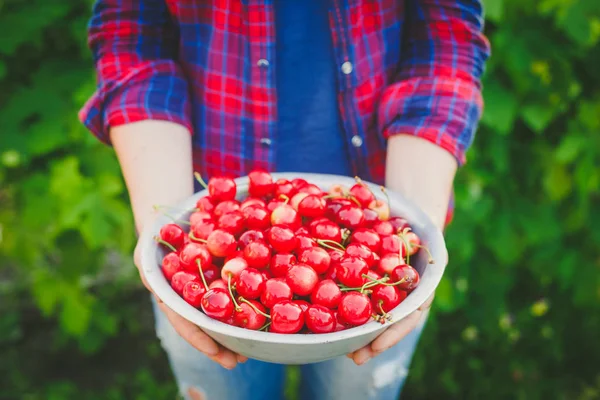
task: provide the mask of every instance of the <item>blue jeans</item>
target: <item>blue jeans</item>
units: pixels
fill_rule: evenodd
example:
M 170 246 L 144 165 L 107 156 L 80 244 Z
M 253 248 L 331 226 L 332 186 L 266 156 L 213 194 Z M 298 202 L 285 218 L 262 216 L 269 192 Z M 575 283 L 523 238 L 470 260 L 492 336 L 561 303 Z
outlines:
M 283 391 L 285 372 L 285 366 L 250 359 L 232 370 L 227 370 L 211 360 L 195 349 L 180 337 L 152 298 L 156 324 L 156 330 L 162 346 L 166 352 L 181 394 L 186 400 L 192 400 L 188 393 L 192 387 L 208 400 L 244 400 L 283 399 Z M 426 320 L 426 313 L 419 326 L 396 345 L 362 366 L 355 365 L 353 361 L 344 356 L 319 363 L 300 366 L 301 375 L 300 398 L 308 400 L 335 400 L 339 399 L 374 400 L 387 400 L 397 399 L 404 383 L 413 354 Z

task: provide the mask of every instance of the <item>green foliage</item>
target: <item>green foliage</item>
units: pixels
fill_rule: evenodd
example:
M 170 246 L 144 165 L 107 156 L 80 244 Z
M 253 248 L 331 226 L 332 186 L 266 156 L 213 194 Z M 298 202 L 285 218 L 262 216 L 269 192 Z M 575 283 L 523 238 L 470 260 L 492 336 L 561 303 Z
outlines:
M 417 352 L 406 389 L 406 398 L 523 398 L 591 399 L 600 397 L 600 377 L 595 360 L 600 359 L 600 145 L 600 2 L 596 0 L 486 0 L 487 28 L 493 51 L 484 80 L 485 113 L 466 167 L 460 171 L 456 185 L 457 215 L 447 234 L 451 262 L 439 288 L 430 323 Z M 141 293 L 131 260 L 134 232 L 126 191 L 112 150 L 98 143 L 77 121 L 77 111 L 95 87 L 94 73 L 84 37 L 91 2 L 5 0 L 0 5 L 0 34 L 0 282 L 0 343 L 11 350 L 31 339 L 31 329 L 42 329 L 48 334 L 44 345 L 22 350 L 30 357 L 65 355 L 88 359 L 89 374 L 97 374 L 95 357 L 112 348 L 115 335 L 151 336 L 151 318 L 137 320 L 136 313 L 147 311 L 148 303 L 138 304 L 136 309 L 120 307 L 124 293 Z M 0 362 L 2 390 L 29 389 L 29 399 L 104 398 L 173 398 L 173 384 L 157 382 L 141 360 L 136 368 L 123 369 L 123 375 L 94 392 L 84 380 L 37 381 L 46 373 L 9 350 Z M 154 368 L 170 383 L 164 359 Z M 40 310 L 40 323 L 27 322 L 33 310 Z

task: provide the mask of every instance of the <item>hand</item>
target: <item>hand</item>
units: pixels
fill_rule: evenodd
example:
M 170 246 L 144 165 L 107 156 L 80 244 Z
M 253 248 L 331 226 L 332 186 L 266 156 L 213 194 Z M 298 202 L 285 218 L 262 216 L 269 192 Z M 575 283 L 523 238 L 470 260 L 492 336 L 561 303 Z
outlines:
M 179 315 L 172 310 L 153 293 L 144 276 L 141 270 L 140 246 L 139 241 L 134 252 L 134 261 L 144 285 L 154 296 L 161 310 L 166 316 L 177 333 L 185 340 L 195 348 L 222 366 L 227 369 L 232 369 L 236 366 L 238 362 L 243 363 L 247 361 L 247 358 L 232 351 L 218 344 L 197 326 Z

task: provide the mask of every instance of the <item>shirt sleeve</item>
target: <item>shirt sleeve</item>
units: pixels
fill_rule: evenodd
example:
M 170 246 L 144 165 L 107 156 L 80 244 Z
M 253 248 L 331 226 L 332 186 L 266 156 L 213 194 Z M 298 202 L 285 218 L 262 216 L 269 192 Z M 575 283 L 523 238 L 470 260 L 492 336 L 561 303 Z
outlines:
M 378 112 L 380 130 L 386 138 L 398 134 L 409 134 L 421 137 L 438 145 L 452 154 L 460 166 L 466 162 L 465 153 L 472 143 L 477 125 L 481 116 L 483 106 L 480 78 L 490 51 L 489 42 L 483 34 L 483 14 L 481 1 L 457 0 L 417 0 L 406 2 L 406 20 L 398 78 L 384 91 Z
M 165 0 L 97 0 L 93 8 L 92 16 L 88 28 L 88 43 L 92 53 L 98 76 L 97 89 L 80 111 L 79 118 L 90 131 L 104 143 L 110 144 L 109 127 L 149 119 L 170 121 L 186 126 L 192 132 L 187 82 L 181 69 L 175 60 L 177 48 L 177 33 L 171 22 Z

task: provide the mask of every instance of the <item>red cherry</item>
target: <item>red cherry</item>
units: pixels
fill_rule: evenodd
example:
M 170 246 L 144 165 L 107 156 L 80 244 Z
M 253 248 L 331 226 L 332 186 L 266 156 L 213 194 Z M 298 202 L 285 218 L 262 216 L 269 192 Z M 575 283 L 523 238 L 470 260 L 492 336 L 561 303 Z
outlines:
M 261 272 L 254 268 L 246 268 L 240 272 L 239 276 L 236 283 L 236 289 L 237 293 L 247 299 L 254 299 L 259 298 L 263 291 L 264 291 L 266 279 Z
M 208 196 L 203 196 L 198 199 L 196 203 L 196 208 L 197 210 L 206 212 L 210 214 L 214 211 L 215 206 L 212 198 Z
M 244 249 L 249 243 L 257 241 L 263 241 L 265 240 L 264 235 L 261 231 L 255 230 L 248 230 L 242 234 L 239 239 L 239 244 L 241 249 Z
M 390 311 L 400 304 L 407 296 L 406 292 L 399 290 L 396 286 L 377 285 L 373 290 L 371 297 L 372 305 L 375 312 L 384 314 Z
M 387 221 L 380 221 L 376 223 L 375 223 L 372 228 L 382 237 L 386 236 L 391 235 L 395 232 L 391 223 Z
M 341 225 L 348 228 L 353 229 L 359 228 L 363 226 L 364 220 L 364 214 L 361 208 L 354 205 L 348 205 L 341 207 L 337 214 L 337 222 Z
M 235 252 L 237 247 L 237 243 L 234 236 L 230 233 L 223 230 L 217 229 L 210 234 L 207 239 L 207 246 L 209 251 L 213 256 L 218 257 L 226 257 L 231 254 Z
M 355 203 L 347 199 L 343 198 L 336 198 L 327 203 L 326 210 L 326 216 L 331 219 L 335 220 L 338 212 L 343 206 L 350 205 L 355 205 Z
M 339 282 L 349 287 L 360 287 L 365 283 L 365 279 L 362 275 L 367 273 L 368 269 L 367 263 L 362 259 L 357 257 L 345 255 L 342 258 L 336 266 L 336 274 Z
M 213 222 L 213 214 L 210 213 L 205 211 L 195 211 L 190 215 L 189 220 L 191 225 L 202 224 L 202 223 Z
M 271 213 L 278 207 L 281 205 L 286 204 L 287 204 L 286 201 L 280 198 L 275 198 L 268 203 L 266 209 Z
M 308 235 L 304 235 L 304 234 L 300 235 L 296 234 L 298 242 L 297 246 L 296 251 L 299 255 L 302 251 L 315 247 L 317 245 L 315 241 L 310 237 Z
M 338 225 L 333 222 L 329 221 L 324 221 L 315 225 L 312 229 L 312 235 L 316 238 L 322 240 L 331 240 L 340 243 L 342 239 L 341 230 Z
M 297 238 L 292 230 L 288 228 L 279 226 L 274 226 L 268 231 L 267 238 L 272 247 L 278 252 L 288 253 L 294 250 L 297 246 Z
M 404 282 L 396 286 L 400 289 L 410 291 L 414 289 L 418 286 L 420 279 L 419 273 L 412 266 L 405 264 L 396 267 L 392 272 L 390 277 L 392 282 L 397 282 L 404 279 Z
M 353 232 L 350 238 L 350 242 L 354 243 L 358 243 L 368 247 L 371 251 L 375 252 L 379 252 L 381 245 L 381 238 L 374 230 L 370 229 L 362 228 L 357 230 Z
M 171 280 L 171 286 L 175 292 L 181 296 L 183 294 L 183 290 L 185 285 L 188 281 L 192 281 L 201 282 L 199 274 L 195 274 L 187 271 L 179 271 L 174 274 Z
M 304 226 L 302 226 L 296 230 L 295 233 L 297 235 L 299 235 L 310 236 L 310 232 L 308 228 Z
M 209 180 L 208 185 L 208 191 L 210 196 L 213 201 L 218 203 L 223 201 L 232 200 L 236 197 L 236 184 L 234 180 L 230 178 L 226 177 L 214 177 Z
M 299 332 L 302 328 L 304 324 L 304 314 L 300 306 L 290 301 L 282 301 L 272 306 L 271 312 L 271 325 L 268 331 L 275 333 L 280 333 L 291 334 Z
M 231 282 L 232 284 L 236 282 L 241 272 L 247 268 L 248 268 L 248 263 L 244 258 L 240 257 L 236 257 L 226 262 L 221 270 L 221 277 L 226 283 L 231 276 Z
M 333 309 L 337 308 L 342 296 L 342 292 L 338 286 L 332 279 L 326 279 L 319 282 L 315 288 L 311 295 L 311 303 L 321 305 L 328 308 Z
M 265 229 L 270 226 L 270 215 L 269 211 L 265 207 L 255 205 L 244 208 L 242 212 L 246 222 L 248 229 L 259 230 Z
M 390 235 L 382 237 L 382 242 L 380 252 L 382 256 L 386 254 L 394 254 L 399 255 L 402 248 L 402 254 L 403 258 L 406 255 L 405 246 L 399 237 L 395 235 Z
M 367 272 L 367 276 L 372 279 L 367 279 L 372 281 L 375 280 L 381 280 L 382 278 L 382 276 L 378 273 L 372 270 L 370 270 Z M 381 285 L 376 285 L 379 286 Z
M 325 307 L 320 305 L 312 305 L 305 311 L 305 321 L 306 325 L 311 332 L 316 333 L 328 333 L 334 331 L 336 327 L 336 319 L 332 311 Z
M 234 306 L 231 298 L 229 294 L 225 289 L 214 288 L 208 290 L 203 297 L 201 301 L 201 308 L 207 316 L 220 321 L 225 321 L 232 316 L 234 310 Z
M 332 265 L 326 272 L 323 276 L 324 279 L 331 279 L 329 280 L 337 281 L 337 264 L 333 264 L 332 262 Z
M 388 220 L 393 227 L 394 231 L 394 233 L 396 233 L 405 229 L 406 228 L 410 228 L 410 225 L 406 219 L 396 216 L 397 217 L 393 217 Z
M 311 194 L 307 196 L 303 199 L 302 199 L 298 205 L 298 212 L 301 216 L 305 217 L 314 218 L 321 217 L 325 214 L 326 206 L 326 202 L 318 195 Z
M 194 281 L 188 281 L 184 286 L 182 294 L 183 299 L 189 304 L 196 308 L 200 308 L 201 304 L 201 300 L 207 291 L 205 287 L 201 283 Z
M 272 176 L 266 171 L 257 169 L 252 171 L 248 173 L 249 183 L 249 194 L 254 197 L 263 197 L 271 195 L 273 193 L 274 187 Z
M 301 178 L 296 178 L 291 181 L 291 182 L 294 188 L 297 190 L 304 186 L 308 184 L 309 183 L 305 180 Z
M 174 247 L 174 248 L 179 250 L 184 244 L 184 239 L 186 235 L 182 228 L 177 225 L 173 223 L 164 225 L 159 232 L 160 239 Z
M 290 200 L 290 204 L 296 211 L 298 208 L 299 204 L 303 199 L 309 195 L 308 193 L 296 193 Z
M 375 199 L 377 200 L 373 200 L 369 205 L 368 208 L 375 211 L 378 215 L 379 219 L 383 221 L 387 221 L 389 218 L 390 214 L 390 210 L 389 206 L 387 202 L 380 199 Z
M 338 310 L 333 312 L 333 313 L 336 320 L 336 325 L 334 329 L 334 332 L 342 331 L 346 329 L 348 329 L 347 328 L 346 324 L 341 321 Z
M 199 221 L 201 222 L 191 223 L 190 233 L 193 237 L 192 241 L 199 240 L 197 241 L 203 240 L 205 241 L 208 237 L 216 228 L 216 224 L 211 221 Z
M 374 224 L 380 221 L 379 219 L 379 215 L 373 210 L 367 208 L 362 210 L 365 217 L 364 223 L 364 227 L 367 228 L 372 228 Z
M 299 193 L 305 193 L 309 194 L 320 195 L 322 194 L 322 190 L 317 186 L 313 184 L 307 183 L 309 184 L 304 185 L 300 188 L 298 190 Z
M 260 300 L 263 305 L 268 308 L 272 308 L 276 303 L 286 300 L 291 300 L 294 294 L 284 278 L 273 278 L 266 281 L 264 290 L 261 295 Z
M 228 200 L 217 204 L 213 213 L 216 218 L 218 218 L 223 215 L 226 214 L 236 211 L 240 211 L 240 205 L 238 201 L 234 200 Z
M 202 267 L 202 271 L 206 282 L 207 282 L 208 285 L 220 277 L 220 270 L 213 264 L 209 264 L 211 265 L 204 266 Z
M 408 242 L 409 243 L 408 250 L 409 255 L 411 256 L 417 253 L 421 244 L 420 238 L 418 237 L 416 233 L 410 231 L 405 234 L 405 238 Z
M 293 300 L 293 303 L 298 304 L 301 308 L 303 312 L 307 312 L 306 311 L 311 304 L 304 300 Z
M 240 205 L 240 209 L 243 210 L 248 207 L 255 206 L 266 208 L 266 203 L 262 199 L 249 197 L 250 198 L 245 199 Z
M 269 269 L 261 269 L 260 272 L 264 278 L 265 282 L 266 281 L 270 279 L 273 278 L 273 275 Z
M 296 210 L 289 205 L 285 204 L 282 204 L 275 209 L 272 213 L 270 219 L 271 225 L 276 226 L 287 226 L 295 230 L 300 226 L 301 222 L 300 218 Z
M 391 276 L 392 272 L 397 266 L 405 264 L 404 260 L 400 258 L 398 254 L 389 253 L 382 256 L 380 260 L 377 268 L 379 272 L 383 275 L 387 274 Z
M 271 251 L 264 241 L 256 241 L 248 244 L 244 249 L 243 257 L 244 257 L 250 267 L 257 268 L 266 268 L 270 260 L 271 256 Z
M 218 220 L 218 228 L 226 231 L 236 236 L 240 235 L 244 231 L 245 227 L 245 220 L 244 216 L 241 211 L 234 211 L 227 214 L 222 215 Z
M 199 261 L 201 266 L 209 266 L 212 262 L 212 257 L 210 253 L 208 248 L 204 244 L 194 243 L 189 243 L 183 247 L 181 251 L 179 256 L 181 265 L 184 269 L 193 272 L 198 272 L 198 265 L 197 261 Z
M 292 266 L 288 271 L 286 277 L 286 281 L 294 294 L 301 296 L 306 296 L 311 294 L 319 280 L 318 274 L 308 265 L 299 263 Z
M 331 262 L 331 258 L 328 252 L 322 248 L 318 247 L 311 247 L 306 249 L 299 253 L 298 261 L 301 263 L 307 264 L 315 270 L 317 274 L 323 274 L 329 269 Z
M 331 259 L 331 264 L 335 264 L 339 262 L 344 254 L 344 252 L 340 250 L 329 250 L 328 253 Z
M 290 181 L 286 179 L 278 179 L 275 183 L 274 195 L 277 199 L 278 198 L 283 195 L 289 198 L 290 198 L 296 193 L 296 189 Z
M 364 260 L 370 269 L 374 264 L 374 258 L 373 253 L 368 247 L 358 243 L 350 243 L 347 247 L 345 253 L 348 255 L 358 257 Z
M 369 188 L 363 184 L 357 183 L 350 188 L 350 194 L 360 203 L 363 208 L 367 208 L 371 202 L 375 200 L 375 197 Z
M 274 277 L 285 277 L 289 269 L 297 262 L 295 256 L 291 254 L 285 253 L 279 253 L 274 255 L 271 259 L 270 265 L 270 269 Z
M 266 322 L 266 317 L 260 313 L 256 312 L 255 308 L 259 310 L 263 313 L 265 313 L 265 307 L 260 303 L 251 299 L 250 302 L 254 307 L 244 302 L 239 303 L 240 308 L 234 311 L 233 322 L 234 325 L 243 328 L 253 330 L 257 330 L 261 328 Z
M 303 227 L 306 228 L 311 232 L 313 231 L 313 230 L 316 226 L 317 225 L 323 222 L 332 222 L 332 221 L 325 217 L 320 217 L 322 218 L 316 218 L 309 222 L 307 226 Z
M 338 317 L 345 323 L 354 326 L 359 326 L 364 324 L 371 318 L 372 312 L 372 306 L 369 298 L 367 295 L 352 291 L 343 296 L 338 307 Z
M 237 250 L 235 251 L 226 257 L 224 258 L 223 263 L 221 266 L 222 268 L 223 264 L 224 264 L 233 259 L 239 257 L 243 258 L 243 250 Z
M 180 263 L 179 255 L 175 252 L 171 252 L 164 257 L 162 261 L 161 267 L 164 275 L 166 279 L 170 282 L 174 274 L 178 272 L 184 270 Z
M 228 286 L 226 282 L 224 280 L 220 279 L 216 279 L 216 280 L 209 284 L 209 289 L 214 289 L 218 288 L 221 289 L 228 290 Z
M 344 197 L 348 194 L 348 190 L 346 186 L 338 184 L 333 184 L 330 188 L 328 192 L 329 195 L 333 196 Z

